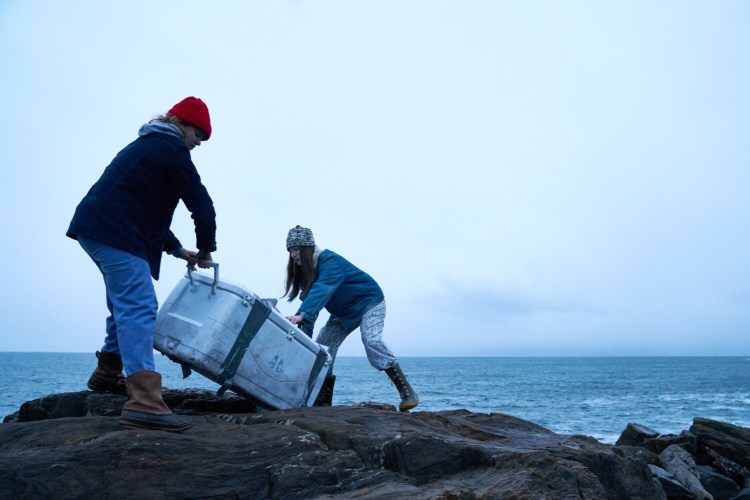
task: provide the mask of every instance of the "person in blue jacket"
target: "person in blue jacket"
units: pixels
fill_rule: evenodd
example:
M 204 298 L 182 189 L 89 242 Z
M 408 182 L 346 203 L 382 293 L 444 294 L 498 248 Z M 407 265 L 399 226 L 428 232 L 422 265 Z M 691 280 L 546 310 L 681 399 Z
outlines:
M 339 347 L 350 333 L 359 327 L 368 360 L 373 367 L 386 373 L 397 389 L 401 398 L 399 411 L 406 411 L 417 406 L 419 402 L 418 396 L 407 380 L 395 356 L 383 341 L 382 334 L 386 310 L 384 295 L 380 287 L 373 278 L 333 251 L 317 247 L 311 230 L 298 225 L 288 231 L 287 246 L 289 256 L 285 286 L 285 294 L 290 302 L 299 296 L 302 302 L 296 314 L 286 318 L 312 338 L 314 324 L 321 309 L 325 308 L 331 315 L 319 333 L 316 342 L 327 347 L 334 361 Z M 331 406 L 335 379 L 332 362 L 316 402 L 315 406 Z
M 153 350 L 153 332 L 158 306 L 152 279 L 158 280 L 162 251 L 185 260 L 190 268 L 205 267 L 216 247 L 216 216 L 213 203 L 191 159 L 191 150 L 210 138 L 212 130 L 208 108 L 200 98 L 186 97 L 167 112 L 140 127 L 137 139 L 120 151 L 78 205 L 66 234 L 76 240 L 97 266 L 104 279 L 109 315 L 106 320 L 106 335 L 103 347 L 96 353 L 98 363 L 87 384 L 90 390 L 128 394 L 119 423 L 125 427 L 182 431 L 192 427 L 191 419 L 173 414 L 163 401 L 161 376 L 155 369 Z M 170 229 L 173 212 L 181 199 L 194 219 L 197 252 L 185 249 Z

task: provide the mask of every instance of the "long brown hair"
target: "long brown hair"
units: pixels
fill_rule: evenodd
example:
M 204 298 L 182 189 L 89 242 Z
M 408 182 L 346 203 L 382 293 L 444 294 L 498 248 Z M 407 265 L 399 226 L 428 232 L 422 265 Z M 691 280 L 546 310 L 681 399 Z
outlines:
M 307 294 L 317 278 L 317 270 L 314 265 L 313 258 L 315 246 L 300 246 L 300 251 L 301 265 L 296 265 L 290 254 L 287 266 L 287 273 L 285 285 L 285 292 L 284 296 L 288 296 L 288 301 L 291 302 L 299 295 L 300 299 L 304 300 Z

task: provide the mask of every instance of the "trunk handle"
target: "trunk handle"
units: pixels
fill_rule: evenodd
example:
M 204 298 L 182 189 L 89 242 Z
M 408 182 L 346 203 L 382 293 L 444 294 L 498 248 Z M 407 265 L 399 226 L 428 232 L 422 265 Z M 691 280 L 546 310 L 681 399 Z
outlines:
M 212 289 L 212 294 L 216 294 L 216 287 L 218 283 L 219 279 L 219 263 L 215 261 L 203 261 L 209 268 L 213 268 L 214 272 L 214 279 L 211 285 Z M 192 274 L 192 271 L 188 265 L 188 278 L 189 276 L 191 286 L 194 286 L 194 282 Z

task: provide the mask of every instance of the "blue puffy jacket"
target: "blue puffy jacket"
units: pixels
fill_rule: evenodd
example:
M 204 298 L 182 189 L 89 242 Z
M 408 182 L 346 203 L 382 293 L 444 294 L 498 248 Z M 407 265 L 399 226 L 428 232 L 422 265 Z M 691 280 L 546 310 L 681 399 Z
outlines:
M 325 308 L 331 315 L 337 317 L 344 327 L 352 329 L 358 327 L 365 313 L 384 299 L 384 295 L 380 287 L 372 277 L 355 266 L 341 256 L 330 250 L 324 250 L 319 254 L 317 267 L 318 277 L 300 306 L 297 314 L 301 314 L 306 320 L 301 329 L 308 335 L 312 334 L 313 326 L 321 309 Z
M 175 208 L 181 198 L 194 219 L 198 250 L 215 252 L 216 216 L 212 201 L 190 157 L 190 151 L 182 140 L 168 133 L 152 132 L 140 137 L 120 151 L 79 204 L 66 234 L 75 240 L 79 235 L 130 253 L 148 261 L 153 279 L 158 279 L 162 252 L 181 248 L 181 243 L 169 229 Z

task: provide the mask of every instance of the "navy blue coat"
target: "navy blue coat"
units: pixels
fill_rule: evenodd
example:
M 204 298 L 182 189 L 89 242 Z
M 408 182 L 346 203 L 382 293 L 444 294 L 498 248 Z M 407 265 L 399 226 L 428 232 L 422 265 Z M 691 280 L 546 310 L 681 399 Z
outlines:
M 153 279 L 158 279 L 162 252 L 175 250 L 183 246 L 169 229 L 178 202 L 182 199 L 194 220 L 198 250 L 209 252 L 216 251 L 215 235 L 216 231 L 215 212 L 212 201 L 190 157 L 190 151 L 183 141 L 171 134 L 152 132 L 137 139 L 120 151 L 79 204 L 66 234 L 73 239 L 82 236 L 130 253 L 148 261 Z

